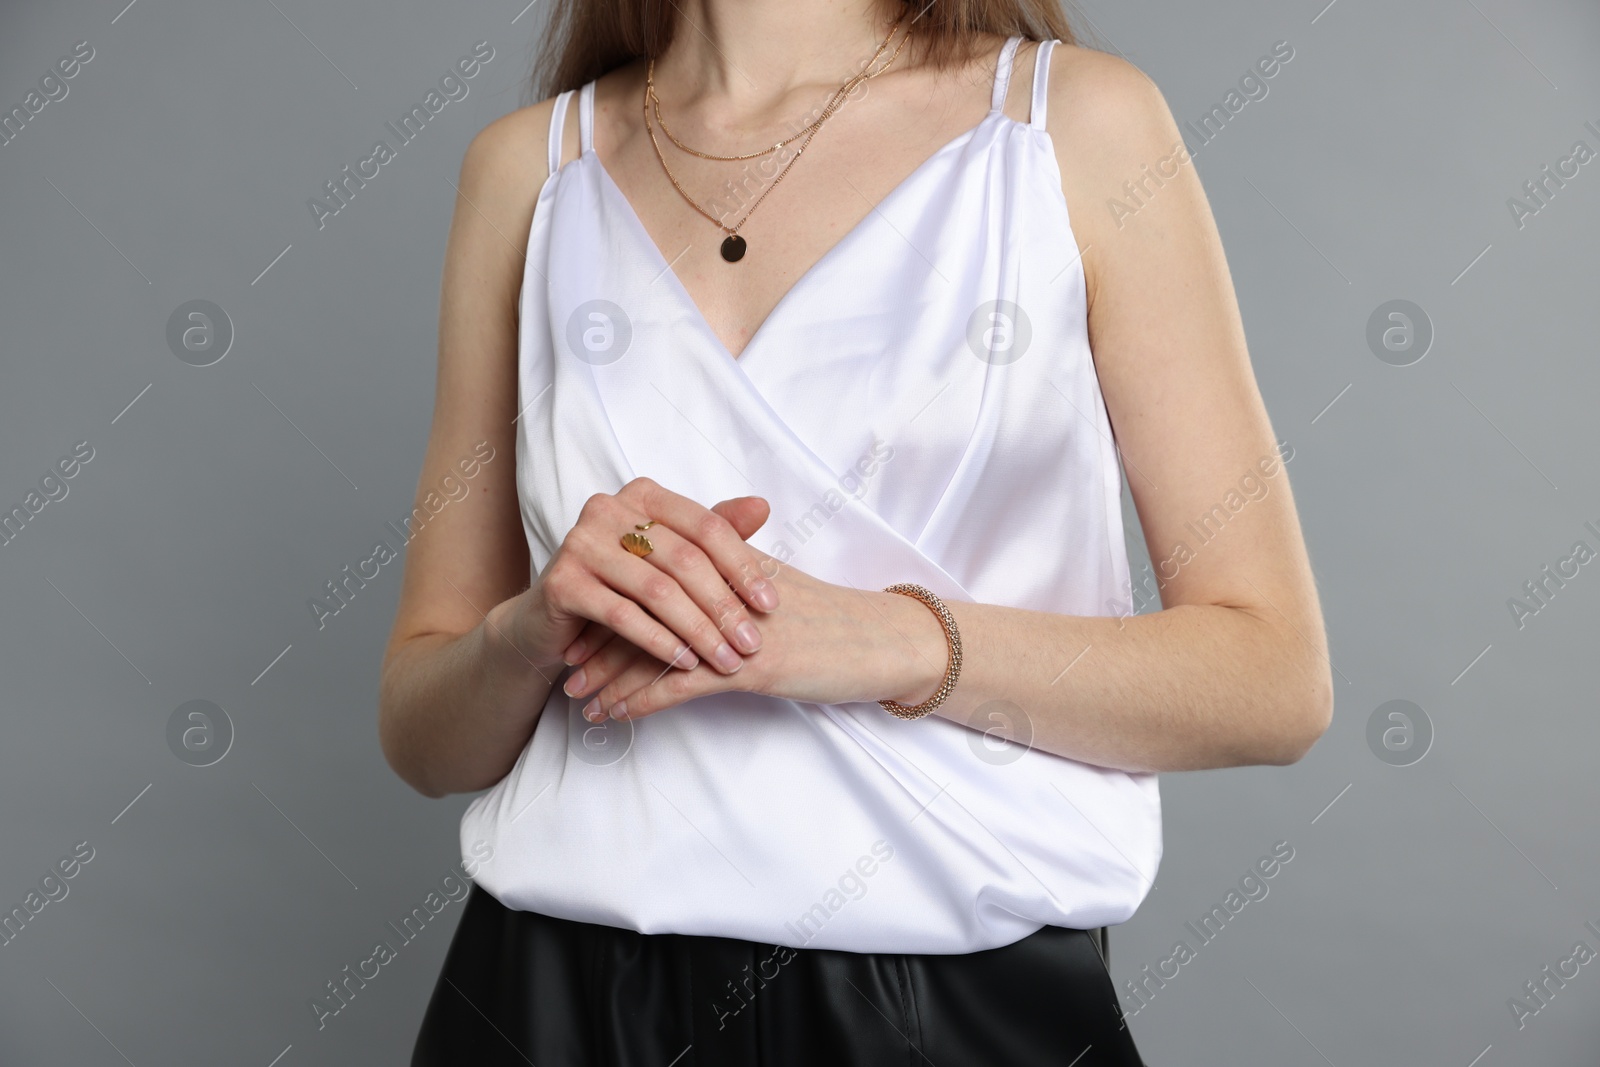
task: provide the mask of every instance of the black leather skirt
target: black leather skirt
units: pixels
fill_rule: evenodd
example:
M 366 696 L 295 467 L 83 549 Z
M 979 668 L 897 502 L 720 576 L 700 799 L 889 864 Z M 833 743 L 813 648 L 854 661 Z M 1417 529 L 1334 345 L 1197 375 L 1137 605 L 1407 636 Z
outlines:
M 411 1067 L 534 1065 L 538 1067 L 870 1067 L 1044 1067 L 1143 1067 L 1120 1010 L 1110 975 L 1089 931 L 1048 926 L 1006 947 L 958 955 L 864 953 L 767 945 L 729 938 L 636 932 L 508 909 L 475 884 L 468 899 L 416 1041 Z

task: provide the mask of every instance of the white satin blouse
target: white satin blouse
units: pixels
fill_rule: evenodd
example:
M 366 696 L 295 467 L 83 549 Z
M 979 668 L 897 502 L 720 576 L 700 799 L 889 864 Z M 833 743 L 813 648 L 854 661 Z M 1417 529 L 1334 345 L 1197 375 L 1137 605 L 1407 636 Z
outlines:
M 1087 338 L 1084 278 L 1044 114 L 1049 41 L 1039 49 L 1030 121 L 1002 112 L 1017 37 L 1001 52 L 991 113 L 928 159 L 794 284 L 735 361 L 707 324 L 593 150 L 593 82 L 578 91 L 581 155 L 561 166 L 561 132 L 570 92 L 558 100 L 550 133 L 551 172 L 533 213 L 520 306 L 519 409 L 516 461 L 521 512 L 535 574 L 551 559 L 588 497 L 644 475 L 704 504 L 751 493 L 768 499 L 772 517 L 750 542 L 821 580 L 869 589 L 916 581 L 943 597 L 1085 616 L 1131 612 L 1116 453 Z M 978 709 L 977 730 L 934 716 L 902 722 L 872 703 L 820 705 L 739 692 L 711 695 L 635 722 L 588 723 L 558 685 L 510 774 L 470 803 L 459 826 L 463 856 L 493 850 L 477 881 L 507 907 L 641 931 L 717 935 L 768 944 L 878 952 L 963 953 L 1012 943 L 1046 924 L 1087 928 L 1127 921 L 1150 889 L 1163 848 L 1157 776 L 1096 767 L 996 738 L 1029 736 L 1025 713 L 1002 705 Z M 1065 671 L 1081 649 L 1059 648 L 1052 668 Z

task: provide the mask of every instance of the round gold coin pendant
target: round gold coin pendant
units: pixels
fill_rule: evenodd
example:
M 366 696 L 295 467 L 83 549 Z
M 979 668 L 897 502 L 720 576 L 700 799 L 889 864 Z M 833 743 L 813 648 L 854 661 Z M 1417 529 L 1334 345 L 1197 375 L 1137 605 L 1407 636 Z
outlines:
M 744 256 L 747 246 L 745 239 L 737 234 L 731 234 L 722 242 L 720 251 L 723 258 L 729 262 L 737 262 Z

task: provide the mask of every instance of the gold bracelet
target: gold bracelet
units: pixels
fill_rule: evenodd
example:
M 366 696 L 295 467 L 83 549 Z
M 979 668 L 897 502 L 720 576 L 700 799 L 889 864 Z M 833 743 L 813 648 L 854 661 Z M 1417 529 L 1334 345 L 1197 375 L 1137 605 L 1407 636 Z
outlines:
M 942 600 L 924 586 L 908 583 L 898 583 L 887 587 L 882 591 L 910 596 L 923 602 L 939 619 L 945 631 L 949 655 L 946 671 L 939 689 L 927 700 L 915 706 L 910 706 L 891 700 L 879 700 L 880 706 L 898 718 L 910 720 L 925 716 L 943 703 L 955 686 L 962 663 L 962 654 L 960 636 L 954 619 Z

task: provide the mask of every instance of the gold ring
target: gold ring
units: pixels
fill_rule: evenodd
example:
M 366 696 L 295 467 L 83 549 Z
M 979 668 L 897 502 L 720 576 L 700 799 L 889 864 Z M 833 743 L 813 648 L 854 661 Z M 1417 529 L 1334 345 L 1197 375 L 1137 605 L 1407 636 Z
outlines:
M 642 531 L 647 530 L 656 524 L 657 520 L 652 519 L 642 524 L 636 524 L 634 529 Z
M 654 547 L 650 540 L 641 533 L 630 532 L 622 536 L 621 541 L 622 546 L 635 556 L 642 557 L 646 556 L 652 552 Z

